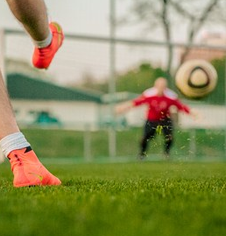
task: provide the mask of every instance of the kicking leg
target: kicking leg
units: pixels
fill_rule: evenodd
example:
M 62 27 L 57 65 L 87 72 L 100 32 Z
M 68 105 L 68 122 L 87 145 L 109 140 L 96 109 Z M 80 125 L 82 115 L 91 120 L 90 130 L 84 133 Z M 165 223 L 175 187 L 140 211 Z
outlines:
M 62 29 L 59 24 L 53 22 L 49 24 L 48 21 L 47 9 L 43 0 L 7 0 L 9 6 L 11 10 L 14 15 L 23 25 L 25 29 L 31 37 L 35 45 L 35 49 L 33 54 L 32 61 L 34 66 L 41 69 L 47 69 L 49 66 L 55 54 L 61 46 L 63 42 L 64 36 Z
M 45 40 L 48 36 L 50 32 L 49 27 L 48 21 L 47 10 L 45 4 L 43 0 L 7 0 L 7 2 L 12 12 L 19 22 L 21 22 L 26 30 L 32 38 L 33 40 L 40 41 Z

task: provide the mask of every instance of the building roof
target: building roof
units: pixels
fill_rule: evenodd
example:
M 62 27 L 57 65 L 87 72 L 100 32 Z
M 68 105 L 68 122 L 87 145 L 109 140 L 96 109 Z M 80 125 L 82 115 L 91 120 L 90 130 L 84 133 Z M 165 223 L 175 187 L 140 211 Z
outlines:
M 100 92 L 92 91 L 84 89 L 78 89 L 65 87 L 57 85 L 48 81 L 42 79 L 32 78 L 23 74 L 13 73 L 7 75 L 7 86 L 9 95 L 11 99 L 32 100 L 43 100 L 66 101 L 91 101 L 97 103 L 104 104 L 108 104 L 112 102 L 116 103 L 125 101 L 133 99 L 139 95 L 133 93 L 127 92 L 123 92 L 115 93 L 113 99 L 110 94 L 104 94 Z
M 103 103 L 109 103 L 113 102 L 115 103 L 131 100 L 136 98 L 137 96 L 138 98 L 138 94 L 129 92 L 124 91 L 126 92 L 119 92 L 115 93 L 113 97 L 112 98 L 111 94 L 106 94 L 102 95 L 102 99 Z
M 102 103 L 102 94 L 100 93 L 88 91 L 81 89 L 74 89 L 60 86 L 50 82 L 39 79 L 31 78 L 26 75 L 20 74 L 7 74 L 7 86 L 9 95 L 12 99 L 45 100 L 71 101 L 90 101 L 98 103 Z

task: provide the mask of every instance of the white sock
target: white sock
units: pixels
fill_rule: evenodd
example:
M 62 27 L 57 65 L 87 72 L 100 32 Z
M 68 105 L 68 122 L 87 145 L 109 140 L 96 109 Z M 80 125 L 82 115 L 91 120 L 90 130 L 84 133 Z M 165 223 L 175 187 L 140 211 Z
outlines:
M 29 144 L 26 139 L 22 133 L 21 132 L 17 132 L 9 135 L 0 140 L 0 147 L 1 147 L 3 152 L 6 158 L 8 156 L 10 152 L 16 150 L 25 148 L 30 146 L 30 142 Z
M 52 33 L 49 29 L 49 34 L 47 38 L 41 41 L 37 41 L 33 40 L 34 43 L 37 48 L 44 48 L 50 45 L 52 41 Z

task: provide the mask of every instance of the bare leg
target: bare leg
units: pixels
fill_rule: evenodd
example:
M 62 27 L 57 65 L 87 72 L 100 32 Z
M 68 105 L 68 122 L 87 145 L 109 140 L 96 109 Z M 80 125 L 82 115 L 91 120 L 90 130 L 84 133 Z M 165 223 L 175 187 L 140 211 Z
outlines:
M 1 116 L 0 123 L 0 139 L 1 139 L 6 136 L 13 133 L 19 132 L 19 129 L 14 116 L 11 106 L 6 89 L 1 73 L 0 74 L 0 92 L 1 96 L 0 101 L 0 112 Z
M 40 162 L 24 136 L 20 131 L 13 113 L 12 109 L 5 85 L 0 71 L 0 113 L 1 117 L 0 122 L 0 145 L 5 156 L 9 159 L 14 176 L 13 183 L 15 187 L 20 187 L 38 185 L 60 185 L 61 181 L 47 170 Z M 51 46 L 49 50 L 50 60 L 47 56 L 48 62 L 44 60 L 45 64 L 43 67 L 42 63 L 39 68 L 48 68 L 54 55 L 61 45 L 63 40 L 63 33 L 60 32 L 59 38 L 61 39 L 61 44 L 53 44 L 55 46 L 53 51 L 52 43 L 53 34 L 53 30 L 57 31 L 57 26 L 53 25 L 51 26 L 55 28 L 51 31 L 48 21 L 46 6 L 43 0 L 7 0 L 9 6 L 12 12 L 18 20 L 22 23 L 26 30 L 34 41 L 42 44 L 48 42 L 46 46 L 40 45 L 44 47 Z M 40 58 L 39 55 L 34 54 L 37 58 L 37 62 Z M 39 51 L 39 48 L 35 48 L 34 52 Z M 43 49 L 40 46 L 40 51 Z M 55 41 L 58 39 L 57 36 Z M 54 34 L 59 35 L 54 32 Z M 50 45 L 48 41 L 50 41 Z
M 0 95 L 1 93 L 0 102 L 0 112 L 1 116 L 0 123 L 0 143 L 5 156 L 7 156 L 11 164 L 11 168 L 13 172 L 14 176 L 13 183 L 14 187 L 20 187 L 38 185 L 60 185 L 61 181 L 56 177 L 49 172 L 40 162 L 32 149 L 26 139 L 19 130 L 15 117 L 14 117 L 7 91 L 5 86 L 3 80 L 1 73 L 0 74 Z
M 33 40 L 39 41 L 43 40 L 47 38 L 49 33 L 49 29 L 47 11 L 45 4 L 43 0 L 7 0 L 9 6 L 11 10 L 14 15 L 23 25 L 28 33 L 29 33 Z

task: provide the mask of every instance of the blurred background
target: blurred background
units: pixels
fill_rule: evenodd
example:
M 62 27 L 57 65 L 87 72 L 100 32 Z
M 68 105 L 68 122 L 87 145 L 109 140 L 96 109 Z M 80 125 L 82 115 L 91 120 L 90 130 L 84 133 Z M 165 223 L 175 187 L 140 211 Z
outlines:
M 31 57 L 33 49 L 33 45 L 31 40 L 11 14 L 5 1 L 0 1 L 1 55 L 1 61 L 6 83 L 18 123 L 38 155 L 44 158 L 54 158 L 60 160 L 72 159 L 76 161 L 135 161 L 145 119 L 145 107 L 136 108 L 123 115 L 115 116 L 114 111 L 115 105 L 134 98 L 153 85 L 156 78 L 162 75 L 168 79 L 170 87 L 177 92 L 184 103 L 198 110 L 201 114 L 201 118 L 195 121 L 184 115 L 172 110 L 176 129 L 175 134 L 175 141 L 172 153 L 173 160 L 192 161 L 226 161 L 226 95 L 225 73 L 226 63 L 225 58 L 226 46 L 226 2 L 222 0 L 118 0 L 75 0 L 56 1 L 46 0 L 50 20 L 57 21 L 62 25 L 65 35 L 65 42 L 48 70 L 44 71 L 37 70 L 31 66 Z M 216 68 L 218 75 L 218 82 L 217 87 L 208 97 L 198 100 L 190 100 L 182 96 L 174 85 L 174 77 L 177 70 L 182 63 L 194 59 L 203 59 L 208 61 Z M 159 134 L 156 139 L 150 144 L 148 160 L 162 160 L 162 138 Z

